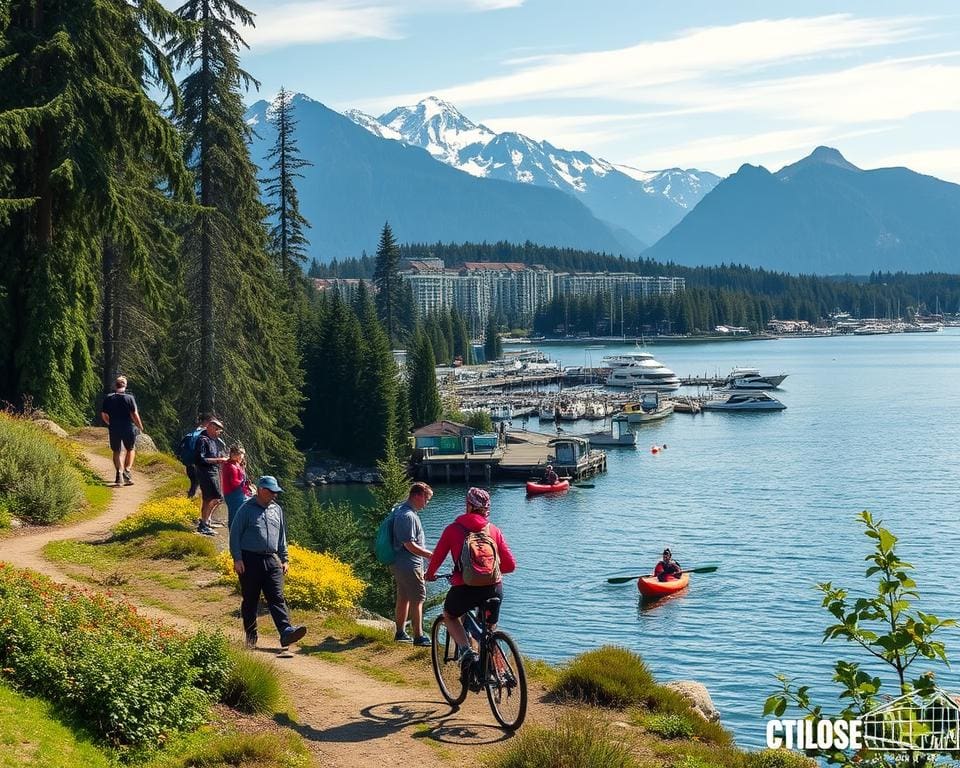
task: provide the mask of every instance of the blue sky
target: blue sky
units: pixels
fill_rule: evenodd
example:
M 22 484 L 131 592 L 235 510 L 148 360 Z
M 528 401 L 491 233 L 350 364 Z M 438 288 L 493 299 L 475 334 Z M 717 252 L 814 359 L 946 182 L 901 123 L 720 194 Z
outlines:
M 589 0 L 247 0 L 246 6 L 257 14 L 257 28 L 243 31 L 250 46 L 242 63 L 263 85 L 247 100 L 273 96 L 282 84 L 340 111 L 355 107 L 375 115 L 433 94 L 451 101 L 467 116 L 498 131 L 512 130 L 639 168 L 696 167 L 727 175 L 747 161 L 774 169 L 800 158 L 821 143 L 836 147 L 852 162 L 864 168 L 904 165 L 960 184 L 960 5 L 953 0 L 910 2 L 751 2 L 746 0 L 667 2 Z

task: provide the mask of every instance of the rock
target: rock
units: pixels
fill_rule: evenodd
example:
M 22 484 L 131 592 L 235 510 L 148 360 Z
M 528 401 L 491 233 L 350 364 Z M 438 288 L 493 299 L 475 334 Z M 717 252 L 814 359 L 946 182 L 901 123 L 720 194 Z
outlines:
M 689 680 L 679 680 L 666 683 L 665 687 L 675 691 L 688 700 L 693 711 L 709 722 L 719 722 L 720 714 L 716 708 L 706 687 L 700 682 Z
M 142 432 L 137 434 L 135 442 L 135 450 L 143 452 L 157 452 L 157 448 L 154 442 L 150 436 Z
M 45 430 L 59 437 L 64 438 L 68 437 L 68 433 L 54 421 L 47 419 L 36 419 L 32 423 Z
M 356 622 L 359 625 L 381 630 L 392 632 L 395 632 L 395 623 L 390 620 L 382 618 L 372 619 L 357 619 Z
M 17 529 L 22 528 L 24 524 L 20 519 L 15 517 L 10 517 L 9 527 L 12 529 Z

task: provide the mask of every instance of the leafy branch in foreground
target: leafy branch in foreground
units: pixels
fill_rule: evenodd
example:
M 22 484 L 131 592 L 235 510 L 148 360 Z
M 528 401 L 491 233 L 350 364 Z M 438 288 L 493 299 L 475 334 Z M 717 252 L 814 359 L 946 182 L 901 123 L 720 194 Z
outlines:
M 915 567 L 896 554 L 897 538 L 866 510 L 857 517 L 865 527 L 864 534 L 874 541 L 874 549 L 865 559 L 869 564 L 864 578 L 875 581 L 875 595 L 853 598 L 847 589 L 826 582 L 817 585 L 823 596 L 822 605 L 837 621 L 825 629 L 823 641 L 841 639 L 859 646 L 875 664 L 880 662 L 895 673 L 899 689 L 894 696 L 914 694 L 921 698 L 930 698 L 934 692 L 934 673 L 929 669 L 910 681 L 908 671 L 919 658 L 949 665 L 945 645 L 934 636 L 943 629 L 955 626 L 957 622 L 920 611 L 913 604 L 921 597 L 911 574 Z M 862 668 L 860 662 L 837 660 L 832 680 L 840 686 L 839 699 L 846 704 L 836 715 L 825 714 L 822 705 L 814 704 L 809 695 L 809 686 L 795 686 L 793 680 L 777 674 L 781 689 L 766 699 L 763 715 L 782 716 L 789 707 L 797 708 L 808 719 L 852 720 L 860 718 L 894 698 L 882 692 L 882 677 Z M 807 753 L 827 758 L 828 763 L 927 766 L 933 755 L 914 752 L 879 754 L 863 749 L 853 755 L 837 750 L 813 749 Z

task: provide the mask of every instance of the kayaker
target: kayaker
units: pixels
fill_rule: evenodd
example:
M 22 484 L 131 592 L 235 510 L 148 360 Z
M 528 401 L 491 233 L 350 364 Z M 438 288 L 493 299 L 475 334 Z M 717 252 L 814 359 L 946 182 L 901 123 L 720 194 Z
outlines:
M 663 551 L 662 560 L 657 563 L 654 570 L 654 575 L 661 582 L 679 579 L 682 574 L 682 570 L 678 563 L 672 560 L 672 551 L 668 548 Z
M 559 480 L 558 476 L 551 465 L 547 465 L 545 471 L 543 480 L 544 484 L 549 485 L 555 485 Z

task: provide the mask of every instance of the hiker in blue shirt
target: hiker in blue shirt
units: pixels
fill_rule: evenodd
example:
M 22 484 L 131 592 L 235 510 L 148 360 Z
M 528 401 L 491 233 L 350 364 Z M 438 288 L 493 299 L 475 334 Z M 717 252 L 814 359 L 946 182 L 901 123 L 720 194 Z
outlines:
M 288 569 L 288 555 L 284 514 L 275 498 L 283 491 L 273 476 L 261 476 L 257 483 L 257 492 L 238 509 L 230 531 L 229 543 L 235 571 L 238 575 L 242 592 L 241 612 L 247 647 L 255 648 L 258 640 L 257 623 L 257 609 L 262 591 L 280 636 L 281 647 L 285 648 L 301 639 L 307 632 L 306 626 L 292 626 L 283 591 L 284 577 Z

